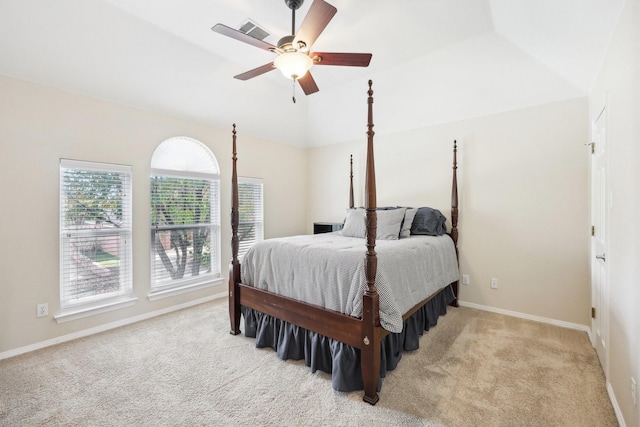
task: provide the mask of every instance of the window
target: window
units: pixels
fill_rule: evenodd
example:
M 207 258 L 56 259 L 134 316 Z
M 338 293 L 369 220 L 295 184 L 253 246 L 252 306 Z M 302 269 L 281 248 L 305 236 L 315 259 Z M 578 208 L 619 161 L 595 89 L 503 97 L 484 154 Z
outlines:
M 220 277 L 220 232 L 219 209 L 220 183 L 218 163 L 212 152 L 203 144 L 193 139 L 184 137 L 175 137 L 167 140 L 158 146 L 154 152 L 151 163 L 151 292 L 157 294 L 166 291 L 184 290 L 208 284 L 213 280 Z
M 264 236 L 263 203 L 263 184 L 262 179 L 238 177 L 239 220 L 238 234 L 239 242 L 239 259 L 245 254 L 253 244 L 263 240 Z
M 107 304 L 125 300 L 132 301 L 132 286 L 131 229 L 132 225 L 131 188 L 131 167 L 118 165 L 87 162 L 61 159 L 60 166 L 60 290 L 61 318 L 73 313 L 103 307 Z

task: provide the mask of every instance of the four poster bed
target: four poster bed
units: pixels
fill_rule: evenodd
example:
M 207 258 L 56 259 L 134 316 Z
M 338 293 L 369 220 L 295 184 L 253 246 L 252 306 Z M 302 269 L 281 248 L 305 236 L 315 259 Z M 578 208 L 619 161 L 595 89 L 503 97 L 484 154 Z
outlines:
M 457 262 L 458 214 L 456 146 L 454 141 L 451 219 L 451 230 L 447 234 L 442 214 L 429 208 L 412 209 L 406 208 L 377 210 L 373 142 L 374 133 L 372 117 L 373 91 L 369 80 L 365 208 L 353 209 L 353 174 L 351 170 L 350 206 L 343 231 L 331 233 L 266 240 L 257 244 L 244 256 L 242 268 L 238 257 L 239 242 L 238 231 L 239 225 L 236 138 L 235 124 L 233 133 L 232 207 L 232 257 L 229 280 L 229 302 L 231 334 L 239 335 L 241 313 L 244 318 L 244 334 L 256 338 L 256 347 L 272 347 L 282 359 L 303 359 L 312 370 L 320 369 L 331 374 L 333 388 L 342 391 L 364 390 L 364 400 L 372 405 L 378 402 L 382 376 L 397 365 L 403 350 L 417 349 L 419 336 L 436 323 L 439 316 L 446 313 L 447 305 L 457 306 L 458 267 Z M 435 219 L 442 231 L 435 233 L 414 230 L 418 217 L 429 222 Z

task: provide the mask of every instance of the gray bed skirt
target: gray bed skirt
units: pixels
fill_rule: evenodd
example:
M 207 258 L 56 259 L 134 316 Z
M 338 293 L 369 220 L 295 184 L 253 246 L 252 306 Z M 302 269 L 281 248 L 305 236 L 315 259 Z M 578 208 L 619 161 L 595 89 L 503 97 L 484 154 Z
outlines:
M 260 348 L 271 347 L 281 359 L 304 360 L 314 373 L 318 369 L 332 375 L 332 385 L 335 390 L 349 392 L 363 389 L 360 360 L 360 350 L 340 342 L 246 307 L 242 306 L 241 309 L 244 320 L 244 336 L 256 338 L 256 347 Z M 389 333 L 381 342 L 381 354 L 380 383 L 387 372 L 395 369 L 402 356 L 402 351 L 416 350 L 419 346 L 419 337 L 437 323 L 439 316 L 446 314 L 448 304 L 455 299 L 451 286 L 447 286 L 404 322 L 402 333 Z

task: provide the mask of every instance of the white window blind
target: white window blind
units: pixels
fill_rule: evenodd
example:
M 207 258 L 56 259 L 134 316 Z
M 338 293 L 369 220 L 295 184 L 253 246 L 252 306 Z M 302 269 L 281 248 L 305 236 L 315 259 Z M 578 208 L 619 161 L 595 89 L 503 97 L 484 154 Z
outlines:
M 151 195 L 151 288 L 152 292 L 174 289 L 207 282 L 220 276 L 220 225 L 219 210 L 220 182 L 217 163 L 211 151 L 201 143 L 190 138 L 179 137 L 169 139 L 158 146 L 152 158 Z
M 62 159 L 60 163 L 60 300 L 62 311 L 86 304 L 98 304 L 115 297 L 132 296 L 132 257 L 131 231 L 132 227 L 131 182 L 131 167 L 127 166 L 78 161 Z
M 156 175 L 151 178 L 152 216 L 153 281 L 152 288 L 172 286 L 183 281 L 209 275 L 220 275 L 219 267 L 213 265 L 212 260 L 219 258 L 215 242 L 219 241 L 219 222 L 217 211 L 213 208 L 217 203 L 219 192 L 219 181 L 203 178 L 189 178 L 161 175 Z
M 238 177 L 239 218 L 238 236 L 239 240 L 239 251 L 238 255 L 241 259 L 253 244 L 263 240 L 264 236 L 263 199 L 263 180 L 254 178 Z

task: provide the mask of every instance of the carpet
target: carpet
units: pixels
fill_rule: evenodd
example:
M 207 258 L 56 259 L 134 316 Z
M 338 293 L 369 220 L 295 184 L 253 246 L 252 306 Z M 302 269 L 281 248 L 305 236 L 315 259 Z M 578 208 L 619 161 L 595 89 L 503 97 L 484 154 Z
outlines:
M 320 372 L 312 374 L 303 362 L 281 361 L 271 349 L 256 349 L 253 339 L 230 335 L 226 299 L 208 303 L 56 346 L 0 361 L 0 426 L 229 426 L 257 425 L 300 426 L 616 426 L 617 421 L 606 391 L 604 375 L 586 333 L 469 308 L 452 308 L 421 338 L 420 349 L 404 354 L 399 366 L 383 380 L 379 403 L 373 407 L 363 402 L 361 392 L 343 393 L 332 390 L 330 375 Z

